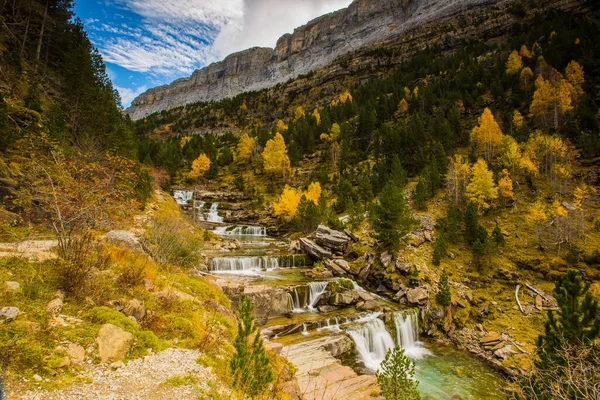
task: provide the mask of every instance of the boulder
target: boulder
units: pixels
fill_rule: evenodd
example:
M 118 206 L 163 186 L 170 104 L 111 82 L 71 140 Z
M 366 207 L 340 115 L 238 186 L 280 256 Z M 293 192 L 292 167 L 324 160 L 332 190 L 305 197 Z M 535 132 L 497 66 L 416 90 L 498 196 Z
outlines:
M 85 357 L 85 350 L 81 345 L 73 343 L 70 343 L 67 348 L 67 355 L 72 363 L 75 364 L 80 364 L 84 361 Z
M 347 273 L 350 273 L 351 271 L 350 265 L 349 265 L 348 261 L 347 261 L 343 259 L 336 259 L 332 261 L 335 264 Z
M 0 317 L 4 317 L 5 318 L 7 322 L 9 322 L 16 319 L 20 311 L 17 307 L 3 307 L 0 311 Z
M 100 329 L 96 340 L 98 347 L 99 356 L 102 363 L 120 360 L 126 356 L 129 351 L 134 339 L 133 335 L 114 325 L 110 324 L 104 324 Z
M 504 360 L 504 359 L 508 358 L 517 354 L 517 352 L 512 349 L 512 345 L 509 344 L 495 351 L 494 354 L 495 356 Z
M 157 299 L 164 299 L 169 301 L 173 301 L 173 300 L 182 302 L 183 301 L 198 301 L 195 297 L 172 287 L 166 288 L 161 291 L 153 293 Z
M 395 266 L 396 268 L 400 273 L 405 274 L 405 275 L 410 273 L 413 267 L 413 264 L 409 262 L 407 263 L 399 262 L 398 259 L 395 263 Z
M 299 239 L 300 247 L 309 255 L 313 258 L 319 260 L 329 259 L 332 255 L 331 251 L 322 247 L 310 239 L 304 238 Z
M 494 344 L 500 341 L 501 338 L 499 333 L 495 332 L 489 332 L 489 333 L 480 339 L 480 343 L 483 345 L 491 344 L 492 343 Z
M 130 317 L 134 317 L 137 322 L 143 319 L 146 313 L 146 309 L 144 303 L 136 299 L 130 300 L 122 311 L 126 316 Z
M 370 272 L 371 266 L 372 265 L 366 265 L 359 269 L 358 277 L 364 281 L 368 278 Z
M 323 225 L 319 225 L 315 233 L 315 242 L 321 246 L 334 250 L 342 252 L 346 250 L 348 244 L 350 239 L 345 233 L 334 230 L 327 227 Z
M 356 292 L 360 299 L 364 301 L 372 301 L 374 300 L 373 296 L 369 293 L 360 290 L 356 290 Z
M 378 303 L 374 300 L 367 300 L 369 301 L 364 301 L 358 304 L 357 307 L 358 309 L 366 311 L 378 311 L 381 309 Z
M 349 230 L 348 229 L 344 229 L 344 233 L 353 241 L 355 242 L 359 242 L 360 240 L 360 238 Z
M 344 292 L 335 294 L 332 300 L 333 305 L 338 305 L 345 306 L 354 304 L 358 301 L 359 297 L 356 290 L 349 290 Z
M 346 273 L 347 272 L 336 263 L 330 260 L 324 260 L 324 265 L 329 268 L 334 275 L 339 275 L 337 276 L 345 275 Z
M 424 302 L 428 299 L 428 294 L 427 290 L 421 287 L 417 287 L 417 288 L 408 289 L 407 294 L 407 299 L 409 304 L 414 305 L 418 305 Z
M 140 243 L 136 236 L 130 232 L 122 230 L 114 230 L 107 233 L 105 239 L 110 243 L 124 246 L 132 250 L 139 251 L 143 251 Z
M 536 295 L 535 298 L 535 308 L 541 311 L 543 310 L 543 300 L 541 296 L 540 295 Z
M 423 234 L 424 239 L 429 242 L 432 242 L 433 240 L 433 236 L 431 232 L 429 231 L 425 231 Z
M 336 336 L 333 340 L 329 340 L 325 345 L 326 350 L 334 357 L 338 357 L 352 350 L 354 343 L 349 337 L 344 335 Z
M 339 307 L 334 306 L 330 305 L 322 305 L 317 307 L 320 313 L 327 313 L 338 309 Z
M 387 252 L 385 252 L 381 254 L 380 259 L 381 262 L 384 267 L 387 267 L 392 260 L 393 257 L 391 253 Z
M 4 282 L 6 290 L 10 292 L 15 291 L 17 291 L 21 289 L 21 287 L 19 283 L 14 281 L 6 281 Z

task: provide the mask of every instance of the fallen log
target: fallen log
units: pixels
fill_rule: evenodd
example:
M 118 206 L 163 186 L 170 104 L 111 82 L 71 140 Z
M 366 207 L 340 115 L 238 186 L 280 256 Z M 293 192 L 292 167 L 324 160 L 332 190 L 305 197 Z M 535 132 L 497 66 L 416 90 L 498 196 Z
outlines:
M 526 315 L 519 300 L 518 294 L 521 286 L 521 284 L 517 284 L 515 291 L 515 298 L 518 306 L 521 312 Z

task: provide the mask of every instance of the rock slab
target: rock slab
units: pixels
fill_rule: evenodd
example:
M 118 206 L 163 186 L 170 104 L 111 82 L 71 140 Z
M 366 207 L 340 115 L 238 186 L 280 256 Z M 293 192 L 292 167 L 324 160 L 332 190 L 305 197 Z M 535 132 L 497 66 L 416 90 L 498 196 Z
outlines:
M 126 356 L 129 351 L 134 339 L 132 334 L 112 324 L 105 324 L 100 329 L 96 340 L 98 347 L 99 356 L 102 363 L 120 360 Z

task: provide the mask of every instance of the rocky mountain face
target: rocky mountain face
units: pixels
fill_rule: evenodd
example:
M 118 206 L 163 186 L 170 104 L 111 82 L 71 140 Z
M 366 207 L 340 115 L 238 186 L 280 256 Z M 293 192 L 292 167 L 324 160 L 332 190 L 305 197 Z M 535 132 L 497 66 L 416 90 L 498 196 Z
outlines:
M 151 89 L 136 98 L 126 113 L 136 120 L 157 112 L 200 101 L 214 101 L 236 96 L 241 93 L 268 88 L 329 65 L 341 56 L 367 46 L 395 38 L 412 29 L 445 18 L 455 16 L 475 8 L 486 7 L 505 0 L 355 0 L 349 7 L 317 18 L 279 39 L 275 48 L 253 48 L 230 55 L 220 62 L 214 63 L 193 73 L 191 77 L 178 80 L 170 84 Z

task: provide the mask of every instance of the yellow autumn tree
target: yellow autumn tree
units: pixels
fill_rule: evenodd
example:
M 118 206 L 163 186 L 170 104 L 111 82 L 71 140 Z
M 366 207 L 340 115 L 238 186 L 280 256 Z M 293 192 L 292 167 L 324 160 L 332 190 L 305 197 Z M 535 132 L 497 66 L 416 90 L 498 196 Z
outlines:
M 495 157 L 502 140 L 503 134 L 490 109 L 486 107 L 478 120 L 478 125 L 472 130 L 470 138 L 471 141 L 477 151 L 486 161 L 491 162 Z
M 279 133 L 287 131 L 288 127 L 281 119 L 277 121 L 276 126 L 276 132 L 280 132 Z
M 534 76 L 532 71 L 530 67 L 526 67 L 521 70 L 521 72 L 519 76 L 520 89 L 526 92 L 530 92 L 533 82 L 533 78 Z
M 521 113 L 517 110 L 514 110 L 513 114 L 512 123 L 513 128 L 518 131 L 523 127 L 524 122 L 524 118 Z
M 583 69 L 580 64 L 573 60 L 567 66 L 565 70 L 565 79 L 573 86 L 572 93 L 572 97 L 574 101 L 579 101 L 584 92 L 582 86 L 584 82 L 584 73 Z
M 255 140 L 246 133 L 244 133 L 240 138 L 239 142 L 236 148 L 236 158 L 238 162 L 246 162 L 250 160 L 255 146 Z
M 404 98 L 408 100 L 410 100 L 411 96 L 411 92 L 409 88 L 408 87 L 404 87 L 403 92 L 404 90 Z
M 347 102 L 348 101 L 352 102 L 353 101 L 353 97 L 352 96 L 348 90 L 345 91 L 339 96 L 339 100 L 342 104 Z
M 401 117 L 405 116 L 408 112 L 408 105 L 407 101 L 403 98 L 399 103 L 397 108 L 396 115 L 397 117 Z
M 532 54 L 529 50 L 526 45 L 522 45 L 519 52 L 519 55 L 524 58 L 532 58 Z
M 500 196 L 504 200 L 511 200 L 514 198 L 513 183 L 512 179 L 510 178 L 510 174 L 507 169 L 503 169 L 499 176 L 498 187 Z
M 558 136 L 543 134 L 540 130 L 536 130 L 530 137 L 526 145 L 525 150 L 524 158 L 527 157 L 534 164 L 537 171 L 538 171 L 548 179 L 553 189 L 562 189 L 564 181 L 571 177 L 573 156 L 572 145 Z
M 542 223 L 547 220 L 548 217 L 546 207 L 542 204 L 540 200 L 536 200 L 529 208 L 528 212 L 525 217 L 526 222 L 532 226 L 536 234 L 536 241 L 538 245 L 540 242 L 540 232 Z
M 305 116 L 305 112 L 302 106 L 297 106 L 294 111 L 294 119 L 297 120 Z
M 576 209 L 579 213 L 578 229 L 579 237 L 581 238 L 585 237 L 585 206 L 588 200 L 592 198 L 596 193 L 597 191 L 594 187 L 584 183 L 580 183 L 574 190 L 573 198 L 573 202 Z
M 449 196 L 455 206 L 459 207 L 464 204 L 466 187 L 469 181 L 471 170 L 468 160 L 464 157 L 458 154 L 451 158 L 450 161 L 447 176 L 447 187 Z
M 287 152 L 287 148 L 283 137 L 280 133 L 276 133 L 275 137 L 267 142 L 264 150 L 262 154 L 265 172 L 272 174 L 280 174 L 285 178 L 289 173 L 291 169 L 290 162 Z
M 413 91 L 413 98 L 416 99 L 418 98 L 419 94 L 419 92 L 418 87 L 415 87 Z
M 325 142 L 333 142 L 337 141 L 341 133 L 341 129 L 339 124 L 335 123 L 331 125 L 331 128 L 329 134 L 325 133 L 321 134 L 320 139 Z
M 486 161 L 480 158 L 473 166 L 472 170 L 470 183 L 466 186 L 466 198 L 474 202 L 477 207 L 479 212 L 483 212 L 487 210 L 492 206 L 492 202 L 498 198 L 498 189 L 493 178 L 493 172 L 489 170 Z
M 307 190 L 304 194 L 307 200 L 311 201 L 317 205 L 322 191 L 321 186 L 319 182 L 314 182 L 309 185 L 309 186 Z
M 193 161 L 191 170 L 188 176 L 193 179 L 196 179 L 204 175 L 209 169 L 211 165 L 210 160 L 203 152 L 197 159 Z
M 312 115 L 315 119 L 318 126 L 319 125 L 321 124 L 321 118 L 319 110 L 316 107 L 313 111 Z
M 180 141 L 180 148 L 182 149 L 191 141 L 191 137 L 187 136 L 183 137 L 182 137 Z
M 510 135 L 505 135 L 502 140 L 501 145 L 501 155 L 499 161 L 501 165 L 509 168 L 511 173 L 514 175 L 516 170 L 519 166 L 520 160 L 522 160 L 522 152 L 520 147 L 516 140 Z
M 554 72 L 552 82 L 539 75 L 535 82 L 536 89 L 534 93 L 532 102 L 530 108 L 530 112 L 534 117 L 539 119 L 546 126 L 553 126 L 556 131 L 559 127 L 559 120 L 564 114 L 572 109 L 572 95 L 573 87 L 567 80 L 563 79 L 558 72 Z
M 302 193 L 286 185 L 278 201 L 273 204 L 274 211 L 275 215 L 289 221 L 296 215 L 297 211 L 302 195 Z
M 514 75 L 518 74 L 522 67 L 523 67 L 522 58 L 516 50 L 513 50 L 511 54 L 509 56 L 506 65 L 506 73 L 510 75 Z

